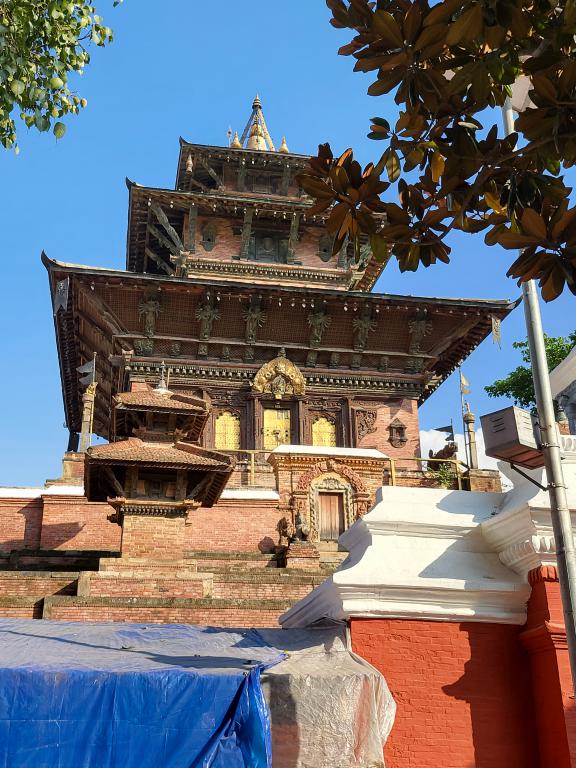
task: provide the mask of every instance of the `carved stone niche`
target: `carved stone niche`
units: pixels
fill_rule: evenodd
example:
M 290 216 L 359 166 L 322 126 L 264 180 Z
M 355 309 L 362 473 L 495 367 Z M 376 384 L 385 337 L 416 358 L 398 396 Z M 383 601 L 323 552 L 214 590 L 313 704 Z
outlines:
M 389 441 L 394 447 L 399 448 L 403 447 L 407 442 L 408 439 L 406 434 L 407 426 L 396 417 L 388 426 L 389 433 Z

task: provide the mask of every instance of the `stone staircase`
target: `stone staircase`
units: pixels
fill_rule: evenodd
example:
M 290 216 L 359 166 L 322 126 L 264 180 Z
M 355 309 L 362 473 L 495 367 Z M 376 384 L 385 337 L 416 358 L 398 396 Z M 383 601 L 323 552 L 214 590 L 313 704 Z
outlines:
M 280 615 L 329 576 L 335 566 L 331 561 L 315 572 L 283 568 L 280 558 L 274 554 L 211 552 L 190 552 L 185 579 L 168 572 L 123 571 L 120 579 L 114 571 L 110 553 L 105 553 L 106 570 L 92 567 L 82 571 L 64 570 L 71 562 L 94 563 L 94 552 L 80 558 L 77 553 L 48 553 L 22 554 L 4 559 L 0 567 L 0 598 L 0 617 L 42 618 L 83 621 L 126 621 L 138 623 L 186 623 L 211 626 L 246 627 L 275 627 Z M 30 559 L 38 558 L 33 569 L 19 570 Z M 46 559 L 55 565 L 53 570 L 42 569 Z

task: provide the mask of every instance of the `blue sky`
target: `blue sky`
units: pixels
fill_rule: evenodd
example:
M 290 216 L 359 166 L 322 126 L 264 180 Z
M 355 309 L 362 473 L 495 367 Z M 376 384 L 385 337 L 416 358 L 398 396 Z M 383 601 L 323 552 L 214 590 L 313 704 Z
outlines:
M 198 143 L 225 144 L 228 126 L 241 131 L 248 117 L 253 96 L 259 91 L 271 134 L 277 143 L 285 134 L 291 151 L 313 153 L 318 143 L 329 140 L 336 152 L 353 145 L 361 162 L 377 159 L 379 146 L 366 138 L 370 116 L 394 117 L 391 102 L 366 96 L 369 79 L 352 71 L 353 60 L 335 55 L 347 37 L 328 24 L 329 14 L 322 0 L 309 0 L 200 3 L 189 0 L 127 0 L 118 8 L 99 0 L 96 7 L 115 32 L 116 40 L 107 50 L 97 50 L 77 89 L 89 104 L 79 117 L 69 118 L 67 136 L 57 143 L 51 135 L 20 131 L 21 155 L 0 151 L 3 300 L 0 304 L 2 336 L 3 373 L 0 379 L 0 485 L 30 485 L 59 475 L 61 456 L 67 444 L 47 277 L 39 259 L 42 248 L 53 258 L 64 261 L 124 268 L 127 207 L 125 177 L 151 186 L 174 186 L 179 136 Z M 452 263 L 403 276 L 390 264 L 377 285 L 377 290 L 416 295 L 513 298 L 520 294 L 516 284 L 504 276 L 512 254 L 483 245 L 482 237 L 454 237 Z M 463 366 L 472 385 L 471 404 L 477 415 L 507 404 L 486 398 L 482 387 L 519 364 L 511 342 L 525 336 L 522 307 L 504 323 L 502 350 L 487 339 Z M 421 409 L 421 427 L 426 430 L 459 418 L 458 384 L 452 376 Z M 552 334 L 566 334 L 575 328 L 574 297 L 568 294 L 543 309 L 545 329 Z

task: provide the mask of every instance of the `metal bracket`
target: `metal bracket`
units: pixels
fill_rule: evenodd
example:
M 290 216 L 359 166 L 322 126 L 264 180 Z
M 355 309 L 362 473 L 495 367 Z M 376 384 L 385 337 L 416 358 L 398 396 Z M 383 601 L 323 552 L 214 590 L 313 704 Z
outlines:
M 544 486 L 540 483 L 532 478 L 523 471 L 516 466 L 513 462 L 509 462 L 511 468 L 541 490 L 546 491 L 550 489 Z

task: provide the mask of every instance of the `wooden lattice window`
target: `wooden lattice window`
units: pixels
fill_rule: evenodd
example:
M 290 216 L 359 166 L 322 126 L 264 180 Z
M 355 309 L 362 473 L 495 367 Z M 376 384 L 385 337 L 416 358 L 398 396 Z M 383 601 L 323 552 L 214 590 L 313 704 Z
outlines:
M 318 417 L 312 425 L 312 445 L 316 446 L 335 447 L 336 445 L 336 427 L 335 423 L 324 417 Z
M 240 420 L 237 415 L 229 411 L 224 411 L 215 419 L 215 448 L 222 450 L 240 450 L 241 446 L 241 439 Z

